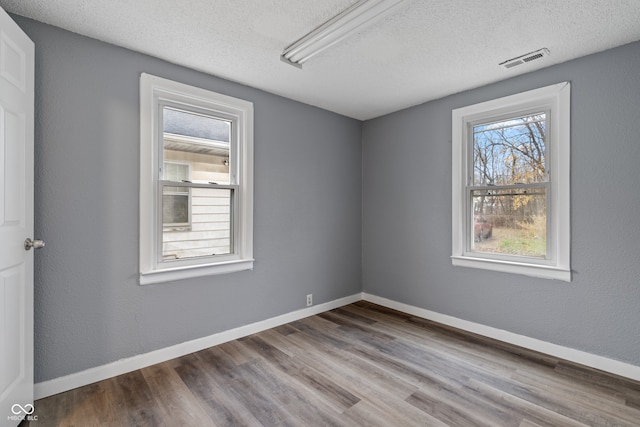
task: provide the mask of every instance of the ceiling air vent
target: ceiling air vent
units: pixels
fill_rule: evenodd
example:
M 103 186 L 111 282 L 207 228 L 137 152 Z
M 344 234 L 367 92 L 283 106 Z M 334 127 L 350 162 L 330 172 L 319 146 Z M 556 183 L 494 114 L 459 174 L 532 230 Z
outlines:
M 503 66 L 508 69 L 512 68 L 516 66 L 531 62 L 540 59 L 544 57 L 549 56 L 549 51 L 547 48 L 543 48 L 536 51 L 525 54 L 515 58 L 510 59 L 499 64 L 499 65 Z

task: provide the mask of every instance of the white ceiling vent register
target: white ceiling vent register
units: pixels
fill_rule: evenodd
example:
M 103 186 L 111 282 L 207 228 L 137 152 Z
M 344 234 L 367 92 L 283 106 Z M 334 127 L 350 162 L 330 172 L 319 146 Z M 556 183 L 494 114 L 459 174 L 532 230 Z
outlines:
M 371 26 L 385 17 L 397 11 L 398 7 L 412 0 L 361 0 L 307 34 L 284 49 L 280 57 L 283 61 L 300 68 L 304 62 L 319 53 L 364 28 Z
M 546 47 L 541 49 L 537 50 L 518 57 L 507 60 L 498 65 L 503 66 L 508 69 L 512 68 L 516 66 L 524 64 L 549 56 L 550 52 Z

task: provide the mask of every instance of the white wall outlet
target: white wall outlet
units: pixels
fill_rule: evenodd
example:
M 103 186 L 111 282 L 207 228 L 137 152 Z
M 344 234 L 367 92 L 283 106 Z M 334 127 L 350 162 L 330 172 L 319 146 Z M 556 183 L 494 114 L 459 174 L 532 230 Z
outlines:
M 313 296 L 312 294 L 308 294 L 306 297 L 306 306 L 312 306 L 313 302 Z

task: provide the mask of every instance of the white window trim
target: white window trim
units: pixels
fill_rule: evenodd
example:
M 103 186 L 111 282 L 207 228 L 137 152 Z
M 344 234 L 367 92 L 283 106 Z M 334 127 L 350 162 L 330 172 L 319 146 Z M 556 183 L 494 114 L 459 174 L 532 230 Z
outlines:
M 246 101 L 143 73 L 140 79 L 140 196 L 140 274 L 139 281 L 141 285 L 164 282 L 196 277 L 234 272 L 253 269 L 253 118 L 253 103 Z M 157 209 L 158 203 L 158 169 L 160 152 L 159 139 L 161 113 L 158 106 L 165 102 L 208 111 L 233 120 L 237 128 L 237 141 L 232 141 L 238 148 L 235 160 L 237 167 L 240 189 L 237 202 L 237 223 L 234 227 L 234 235 L 235 249 L 233 254 L 202 260 L 193 259 L 183 264 L 160 264 L 157 260 L 159 222 Z
M 570 254 L 570 82 L 565 82 L 517 94 L 452 110 L 452 265 L 457 266 L 470 267 L 566 281 L 571 281 Z M 468 242 L 466 219 L 467 200 L 465 188 L 467 181 L 470 154 L 468 148 L 469 123 L 476 122 L 532 109 L 551 110 L 549 122 L 548 166 L 550 177 L 550 201 L 547 214 L 551 216 L 551 248 L 550 259 L 544 263 L 529 262 L 525 257 L 514 257 L 507 259 L 483 258 L 481 254 L 467 252 Z

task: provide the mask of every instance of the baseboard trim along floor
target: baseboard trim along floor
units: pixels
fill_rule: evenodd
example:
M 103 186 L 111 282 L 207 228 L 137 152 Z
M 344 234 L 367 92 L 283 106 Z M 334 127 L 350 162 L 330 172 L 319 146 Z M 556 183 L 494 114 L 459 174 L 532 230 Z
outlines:
M 363 300 L 462 330 L 511 344 L 638 381 L 640 381 L 640 367 L 582 351 L 562 346 L 435 312 L 366 293 L 359 293 L 353 295 L 281 315 L 275 317 L 172 346 L 89 369 L 83 371 L 35 384 L 34 392 L 35 400 L 40 399 L 169 360 L 237 339 L 285 324 Z

